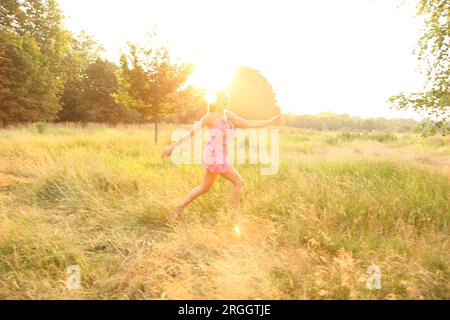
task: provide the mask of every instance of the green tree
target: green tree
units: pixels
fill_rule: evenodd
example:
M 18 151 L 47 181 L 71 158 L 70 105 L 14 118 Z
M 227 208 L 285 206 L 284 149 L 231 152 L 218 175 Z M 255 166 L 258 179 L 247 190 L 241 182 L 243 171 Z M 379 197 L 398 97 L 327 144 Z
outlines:
M 128 44 L 128 52 L 122 55 L 118 74 L 119 84 L 119 88 L 118 92 L 115 96 L 118 103 L 123 105 L 130 109 L 138 112 L 144 120 L 148 120 L 154 122 L 155 128 L 155 144 L 158 140 L 158 122 L 166 115 L 175 112 L 174 97 L 191 72 L 191 65 L 178 63 L 173 62 L 166 48 L 155 44 L 154 34 L 150 36 L 148 44 L 142 47 L 132 44 Z
M 104 51 L 103 47 L 97 42 L 93 36 L 86 33 L 83 31 L 78 34 L 72 34 L 68 47 L 68 49 L 63 60 L 63 66 L 66 76 L 66 81 L 78 80 L 82 77 L 87 66 L 97 61 L 101 56 Z
M 430 133 L 434 133 L 438 131 L 444 134 L 449 133 L 450 101 L 450 92 L 449 88 L 450 70 L 450 37 L 450 2 L 447 0 L 420 0 L 418 6 L 418 14 L 425 17 L 425 29 L 420 39 L 415 53 L 425 69 L 427 80 L 422 91 L 410 94 L 402 93 L 390 98 L 390 102 L 398 109 L 410 109 L 421 112 L 426 112 L 431 118 L 436 119 L 431 126 L 429 125 L 425 127 L 430 129 Z
M 232 80 L 230 88 L 231 97 L 230 102 L 230 109 L 242 116 L 253 119 L 266 119 L 276 114 L 280 114 L 280 109 L 277 103 L 274 91 L 271 85 L 268 81 L 258 70 L 247 67 L 239 67 L 236 71 Z
M 62 12 L 59 7 L 57 0 L 29 0 L 25 1 L 19 0 L 3 0 L 0 9 L 0 20 L 5 31 L 13 32 L 21 36 L 25 35 L 30 36 L 36 41 L 41 51 L 44 62 L 54 76 L 58 78 L 59 89 L 62 90 L 65 71 L 62 64 L 65 55 L 71 38 L 70 32 L 62 26 L 63 16 Z
M 0 4 L 0 31 L 2 39 L 2 48 L 0 53 L 2 57 L 1 68 L 3 92 L 15 92 L 15 96 L 10 94 L 2 98 L 4 104 L 0 105 L 3 114 L 8 114 L 8 122 L 29 121 L 47 121 L 55 118 L 60 108 L 59 101 L 67 76 L 63 61 L 70 41 L 70 33 L 62 27 L 63 17 L 56 0 L 3 0 Z M 15 106 L 16 111 L 12 110 L 10 106 Z
M 117 91 L 118 85 L 116 75 L 116 67 L 113 63 L 99 59 L 86 67 L 81 79 L 77 81 L 73 81 L 66 89 L 62 101 L 64 108 L 61 116 L 61 120 L 65 121 L 98 122 L 117 123 L 127 121 L 128 111 L 116 102 L 113 96 Z
M 43 61 L 42 55 L 38 45 L 32 37 L 26 36 L 18 36 L 12 33 L 1 31 L 0 34 L 0 125 L 7 125 L 12 123 L 34 121 L 49 121 L 54 119 L 59 109 L 58 98 L 54 89 L 55 85 L 53 76 Z
M 98 43 L 91 35 L 81 32 L 80 34 L 72 36 L 68 51 L 64 59 L 64 67 L 67 75 L 63 93 L 61 99 L 62 110 L 59 114 L 59 120 L 64 121 L 78 121 L 85 122 L 91 121 L 84 110 L 88 108 L 85 104 L 89 87 L 87 85 L 89 78 L 87 74 L 87 69 L 97 61 L 103 51 L 102 47 Z

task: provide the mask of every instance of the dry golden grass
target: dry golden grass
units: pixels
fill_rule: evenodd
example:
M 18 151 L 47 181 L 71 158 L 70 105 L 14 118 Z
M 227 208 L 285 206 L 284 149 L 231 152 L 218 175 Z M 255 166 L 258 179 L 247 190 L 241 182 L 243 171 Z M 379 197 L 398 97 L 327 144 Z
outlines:
M 161 146 L 153 145 L 150 126 L 124 126 L 113 128 L 97 125 L 82 127 L 57 125 L 49 127 L 40 135 L 34 127 L 0 130 L 0 298 L 19 299 L 377 299 L 450 299 L 449 275 L 450 167 L 450 139 L 442 137 L 422 138 L 414 135 L 321 133 L 285 128 L 281 130 L 281 169 L 276 176 L 260 176 L 258 167 L 246 165 L 238 167 L 247 182 L 240 211 L 241 233 L 236 235 L 222 199 L 227 198 L 229 186 L 222 180 L 207 194 L 189 207 L 180 225 L 172 225 L 168 219 L 170 207 L 197 183 L 201 176 L 201 166 L 177 166 L 159 159 L 160 147 L 169 140 L 172 126 L 163 129 Z M 69 291 L 66 286 L 66 267 L 79 264 L 82 274 L 82 289 Z M 366 289 L 367 269 L 370 264 L 379 265 L 382 273 L 382 287 L 379 291 Z

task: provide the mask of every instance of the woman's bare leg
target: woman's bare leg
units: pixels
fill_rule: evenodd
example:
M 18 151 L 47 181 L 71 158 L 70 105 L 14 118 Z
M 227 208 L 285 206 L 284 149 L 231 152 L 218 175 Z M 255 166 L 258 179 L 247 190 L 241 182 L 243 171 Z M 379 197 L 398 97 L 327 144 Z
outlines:
M 209 191 L 215 181 L 217 177 L 217 173 L 212 173 L 205 169 L 205 173 L 202 181 L 200 185 L 191 190 L 187 196 L 175 207 L 174 212 L 174 219 L 178 218 L 181 213 L 190 203 L 196 199 L 201 195 Z
M 231 167 L 231 168 L 228 172 L 221 174 L 224 178 L 232 182 L 233 186 L 232 187 L 230 202 L 230 206 L 232 211 L 232 214 L 233 218 L 236 218 L 236 211 L 237 207 L 239 204 L 240 196 L 242 189 L 244 186 L 244 181 L 240 175 L 234 167 Z

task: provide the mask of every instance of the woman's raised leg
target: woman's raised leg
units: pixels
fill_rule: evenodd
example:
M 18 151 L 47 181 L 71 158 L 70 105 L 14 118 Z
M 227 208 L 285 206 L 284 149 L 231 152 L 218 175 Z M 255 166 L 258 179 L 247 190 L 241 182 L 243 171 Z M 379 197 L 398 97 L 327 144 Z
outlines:
M 177 219 L 181 213 L 190 203 L 196 199 L 201 195 L 209 191 L 215 181 L 217 177 L 217 173 L 212 173 L 206 169 L 201 184 L 191 190 L 187 196 L 175 207 L 174 212 L 174 218 Z

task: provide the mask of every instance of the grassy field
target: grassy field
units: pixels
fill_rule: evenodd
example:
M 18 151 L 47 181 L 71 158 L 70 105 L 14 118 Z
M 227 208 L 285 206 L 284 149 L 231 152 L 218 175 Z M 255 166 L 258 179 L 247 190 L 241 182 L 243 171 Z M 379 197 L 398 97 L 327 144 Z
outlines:
M 232 222 L 222 208 L 231 186 L 221 179 L 209 193 L 190 206 L 182 223 L 174 225 L 169 222 L 169 208 L 199 182 L 202 166 L 177 166 L 168 161 L 163 162 L 158 158 L 162 146 L 168 142 L 172 127 L 164 127 L 160 146 L 153 145 L 151 127 L 124 126 L 115 128 L 94 125 L 86 127 L 42 126 L 0 130 L 0 298 L 23 299 L 270 299 L 450 299 L 449 234 L 450 210 L 450 139 L 442 137 L 423 138 L 415 135 L 324 133 L 281 128 L 280 171 L 276 176 L 260 176 L 258 166 L 243 165 L 238 167 L 246 182 L 240 210 L 241 234 L 234 233 Z M 77 264 L 81 268 L 82 286 L 81 290 L 67 290 L 66 285 L 66 267 Z M 372 264 L 380 266 L 382 277 L 380 291 L 366 288 L 367 267 Z

